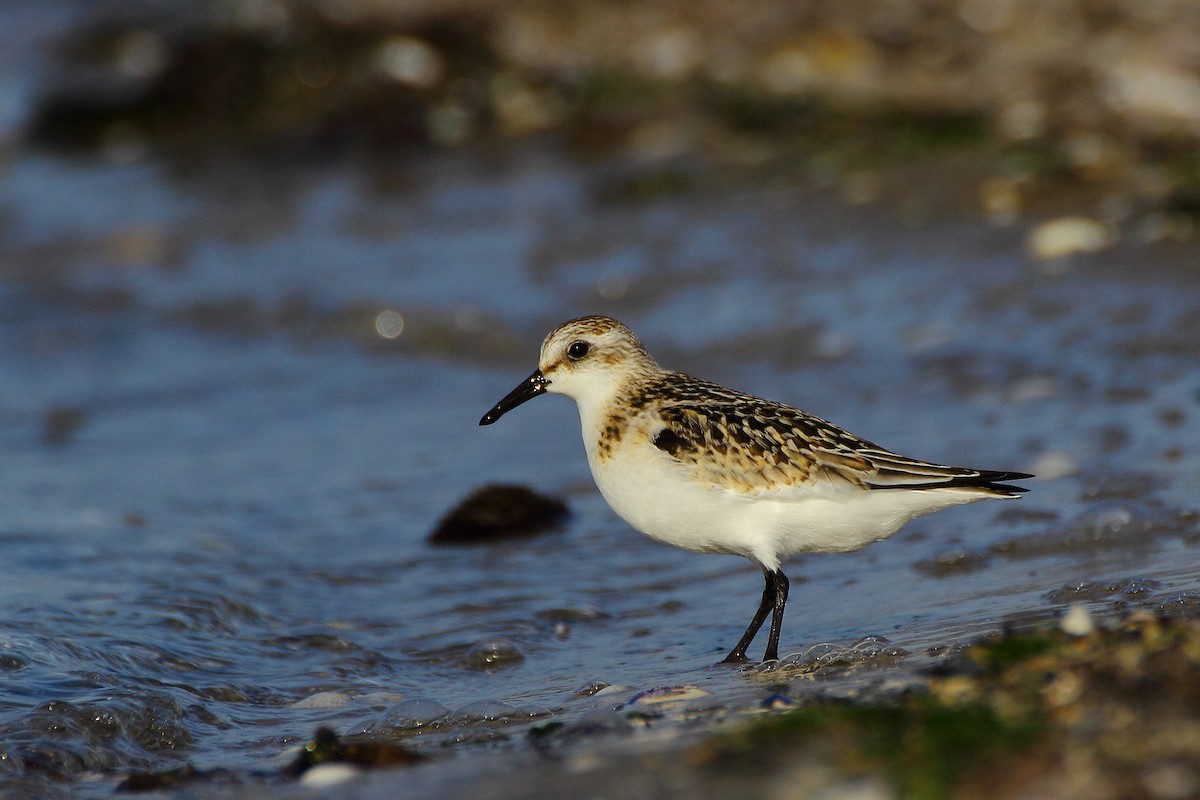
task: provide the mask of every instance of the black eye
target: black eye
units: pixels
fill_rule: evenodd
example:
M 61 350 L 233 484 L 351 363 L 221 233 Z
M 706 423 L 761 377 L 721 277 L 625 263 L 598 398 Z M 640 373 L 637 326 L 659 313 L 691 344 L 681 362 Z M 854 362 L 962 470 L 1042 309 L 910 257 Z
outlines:
M 572 360 L 577 360 L 581 359 L 587 355 L 590 349 L 589 343 L 582 341 L 574 341 L 567 349 L 567 355 Z

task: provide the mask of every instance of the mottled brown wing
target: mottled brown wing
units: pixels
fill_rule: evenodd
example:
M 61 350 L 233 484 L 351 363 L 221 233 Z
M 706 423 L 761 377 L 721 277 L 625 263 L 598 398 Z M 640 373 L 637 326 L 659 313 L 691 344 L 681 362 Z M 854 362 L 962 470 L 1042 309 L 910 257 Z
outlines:
M 763 401 L 753 403 L 744 400 L 731 404 L 679 404 L 663 407 L 657 412 L 663 427 L 651 436 L 656 447 L 693 469 L 696 479 L 711 485 L 747 492 L 815 484 L 821 481 L 867 488 L 866 479 L 872 472 L 871 462 L 855 453 L 855 445 L 870 445 L 823 421 L 792 408 Z
M 902 456 L 856 436 L 828 422 L 793 408 L 740 395 L 735 402 L 702 404 L 682 403 L 662 407 L 658 414 L 663 427 L 652 435 L 655 446 L 693 469 L 698 481 L 744 492 L 823 485 L 830 488 L 893 489 L 975 488 L 1007 494 L 1026 490 L 999 482 L 1032 477 L 1025 473 L 982 470 L 941 465 Z

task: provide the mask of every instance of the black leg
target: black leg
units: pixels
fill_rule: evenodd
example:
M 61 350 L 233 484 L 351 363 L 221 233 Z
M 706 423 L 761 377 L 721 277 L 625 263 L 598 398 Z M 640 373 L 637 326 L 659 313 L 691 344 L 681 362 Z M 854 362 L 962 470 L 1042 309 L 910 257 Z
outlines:
M 746 651 L 763 624 L 768 614 L 778 603 L 778 578 L 784 577 L 781 572 L 764 569 L 765 587 L 760 604 L 749 626 L 738 643 L 721 663 L 742 663 L 747 660 Z M 784 578 L 785 585 L 783 590 L 785 599 L 787 591 L 786 584 L 786 578 Z M 781 619 L 782 610 L 776 612 Z M 779 635 L 775 633 L 776 641 Z
M 789 581 L 782 571 L 776 571 L 775 592 L 773 600 L 773 611 L 768 643 L 764 656 L 764 661 L 778 660 L 778 648 L 784 612 L 789 592 Z

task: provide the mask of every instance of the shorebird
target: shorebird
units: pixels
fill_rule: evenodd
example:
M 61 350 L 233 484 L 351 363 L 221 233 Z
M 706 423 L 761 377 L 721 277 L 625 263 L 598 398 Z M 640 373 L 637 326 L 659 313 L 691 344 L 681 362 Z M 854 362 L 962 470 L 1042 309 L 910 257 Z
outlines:
M 548 334 L 541 347 L 538 368 L 483 416 L 479 425 L 491 425 L 507 412 L 543 393 L 562 393 L 577 403 L 589 466 L 601 494 L 614 511 L 631 526 L 655 540 L 696 552 L 730 554 L 745 557 L 760 567 L 766 579 L 761 601 L 746 631 L 723 662 L 740 663 L 769 614 L 772 618 L 764 661 L 777 660 L 781 627 L 790 585 L 780 566 L 792 554 L 854 551 L 885 538 L 916 517 L 948 507 L 988 499 L 1017 497 L 1027 489 L 1006 482 L 1034 477 L 1027 473 L 946 466 L 899 455 L 804 411 L 660 367 L 627 325 L 606 316 L 587 316 L 567 321 Z

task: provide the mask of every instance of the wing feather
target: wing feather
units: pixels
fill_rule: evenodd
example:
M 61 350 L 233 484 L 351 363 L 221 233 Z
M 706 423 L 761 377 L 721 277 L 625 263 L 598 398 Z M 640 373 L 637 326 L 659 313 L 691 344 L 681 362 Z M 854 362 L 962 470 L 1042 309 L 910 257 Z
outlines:
M 699 482 L 747 493 L 790 487 L 815 486 L 819 483 L 870 490 L 962 488 L 1004 496 L 1024 492 L 1024 488 L 1003 483 L 1033 476 L 1023 473 L 946 466 L 902 456 L 852 434 L 831 423 L 794 408 L 691 379 L 690 391 L 677 392 L 677 398 L 659 397 L 651 436 L 655 446 L 688 468 Z

